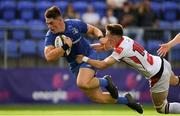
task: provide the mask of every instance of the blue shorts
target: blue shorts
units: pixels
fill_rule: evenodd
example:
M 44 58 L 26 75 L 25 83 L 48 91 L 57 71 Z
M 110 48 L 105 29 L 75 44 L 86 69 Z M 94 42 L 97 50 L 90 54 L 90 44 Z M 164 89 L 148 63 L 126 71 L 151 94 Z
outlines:
M 75 76 L 76 78 L 78 75 L 80 67 L 81 68 L 88 68 L 94 70 L 96 73 L 97 69 L 97 68 L 94 67 L 87 63 L 86 63 L 82 62 L 84 63 L 78 64 L 74 67 L 70 67 L 72 72 Z M 91 51 L 90 53 L 87 57 L 94 59 L 98 60 L 96 59 L 98 59 L 98 55 L 96 51 L 92 50 Z

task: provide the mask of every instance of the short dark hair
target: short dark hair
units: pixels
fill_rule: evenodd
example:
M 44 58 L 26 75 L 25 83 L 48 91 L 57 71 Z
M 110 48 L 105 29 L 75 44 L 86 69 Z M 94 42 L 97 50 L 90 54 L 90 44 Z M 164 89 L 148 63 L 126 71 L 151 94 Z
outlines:
M 122 36 L 123 34 L 123 29 L 122 25 L 118 24 L 109 24 L 106 26 L 106 30 L 110 32 L 110 34 L 115 35 Z
M 45 11 L 45 14 L 44 14 L 46 18 L 51 18 L 55 19 L 60 16 L 61 16 L 61 12 L 59 8 L 57 6 L 53 6 L 49 8 Z

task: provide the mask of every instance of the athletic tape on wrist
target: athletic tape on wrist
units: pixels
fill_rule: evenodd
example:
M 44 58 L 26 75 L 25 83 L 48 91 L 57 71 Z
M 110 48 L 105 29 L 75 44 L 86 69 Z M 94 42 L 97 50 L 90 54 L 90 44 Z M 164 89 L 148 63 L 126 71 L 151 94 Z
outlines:
M 84 56 L 82 59 L 83 62 L 86 62 L 90 59 L 88 57 Z

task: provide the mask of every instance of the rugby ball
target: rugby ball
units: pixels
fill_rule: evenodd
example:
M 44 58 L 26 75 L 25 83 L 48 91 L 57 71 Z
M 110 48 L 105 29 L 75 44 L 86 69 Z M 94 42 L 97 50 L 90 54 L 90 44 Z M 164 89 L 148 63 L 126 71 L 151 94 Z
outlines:
M 54 47 L 59 47 L 64 45 L 65 44 L 66 44 L 64 39 L 69 37 L 65 36 L 66 35 L 58 35 L 55 39 L 54 45 L 56 46 Z M 71 48 L 70 48 L 66 50 L 64 54 L 64 56 L 68 56 L 70 54 L 71 50 Z

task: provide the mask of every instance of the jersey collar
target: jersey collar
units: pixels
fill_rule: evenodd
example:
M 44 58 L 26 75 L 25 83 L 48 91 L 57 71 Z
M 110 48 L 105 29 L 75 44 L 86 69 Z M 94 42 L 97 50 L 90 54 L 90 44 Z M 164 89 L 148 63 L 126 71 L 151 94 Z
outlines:
M 119 48 L 118 47 L 122 42 L 124 39 L 122 36 L 121 38 L 117 44 L 116 44 L 115 48 Z

